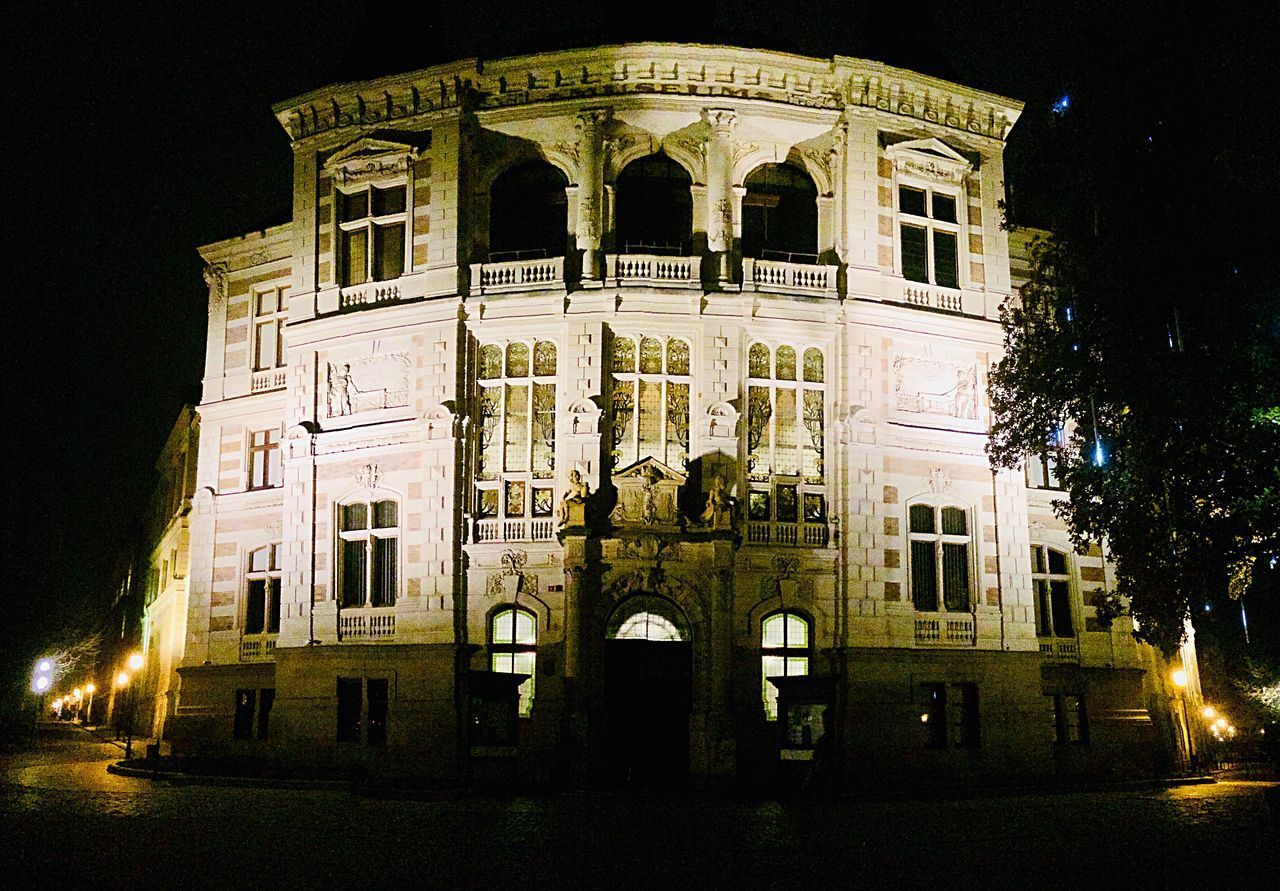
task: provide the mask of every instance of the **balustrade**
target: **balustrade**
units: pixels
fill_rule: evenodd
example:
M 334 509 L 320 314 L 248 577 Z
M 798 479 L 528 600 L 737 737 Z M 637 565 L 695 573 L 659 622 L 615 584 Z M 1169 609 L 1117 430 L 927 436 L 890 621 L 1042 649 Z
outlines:
M 1078 641 L 1072 638 L 1067 639 L 1045 638 L 1039 638 L 1039 648 L 1041 656 L 1045 661 L 1068 663 L 1078 663 L 1080 659 L 1080 651 Z
M 835 266 L 746 258 L 743 261 L 744 283 L 747 290 L 784 292 L 829 297 L 835 297 L 837 288 L 837 270 Z
M 478 543 L 497 541 L 549 541 L 555 538 L 555 521 L 549 517 L 532 518 L 484 519 L 475 521 L 472 541 Z
M 270 661 L 274 660 L 274 651 L 276 647 L 277 634 L 257 634 L 251 635 L 247 634 L 242 637 L 240 645 L 240 662 L 251 662 Z
M 973 615 L 942 613 L 929 615 L 917 616 L 914 623 L 914 635 L 917 646 L 973 646 L 976 642 L 975 622 Z
M 908 305 L 933 308 L 957 313 L 979 314 L 982 308 L 977 305 L 967 305 L 964 292 L 959 290 L 912 282 L 903 282 L 901 300 Z M 970 294 L 971 301 L 975 295 Z
M 345 641 L 389 640 L 395 637 L 395 613 L 389 608 L 360 608 L 344 609 L 340 611 L 338 624 L 340 638 Z
M 785 546 L 825 547 L 829 539 L 829 530 L 825 523 L 805 523 L 763 522 L 747 522 L 747 544 L 769 544 Z
M 254 372 L 251 384 L 251 392 L 255 393 L 284 388 L 287 384 L 287 369 L 280 368 L 278 369 L 267 369 Z
M 398 282 L 394 281 L 372 282 L 348 287 L 341 289 L 339 305 L 341 309 L 397 301 L 401 299 L 401 290 Z
M 471 283 L 473 291 L 483 294 L 530 290 L 559 289 L 565 286 L 564 257 L 552 257 L 473 264 L 471 268 Z
M 701 286 L 701 258 L 694 256 L 669 256 L 642 254 L 611 254 L 606 259 L 606 278 L 618 284 L 639 283 L 673 286 Z

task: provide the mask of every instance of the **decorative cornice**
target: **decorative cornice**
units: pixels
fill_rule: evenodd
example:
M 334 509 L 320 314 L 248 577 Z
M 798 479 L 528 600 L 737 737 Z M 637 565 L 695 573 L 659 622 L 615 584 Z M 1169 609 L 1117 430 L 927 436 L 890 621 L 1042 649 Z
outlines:
M 473 59 L 367 82 L 327 87 L 275 106 L 276 117 L 294 141 L 331 131 L 375 125 L 466 107 L 478 110 L 514 107 L 537 103 L 645 95 L 745 101 L 755 100 L 838 112 L 857 106 L 1003 142 L 1021 112 L 1022 103 L 872 61 L 841 57 L 819 59 L 769 51 L 677 44 L 631 44 L 484 61 Z

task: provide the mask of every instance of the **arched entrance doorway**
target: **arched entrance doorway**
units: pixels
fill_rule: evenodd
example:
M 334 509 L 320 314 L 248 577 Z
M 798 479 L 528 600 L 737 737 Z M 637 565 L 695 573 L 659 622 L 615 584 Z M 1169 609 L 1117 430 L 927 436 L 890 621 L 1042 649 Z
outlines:
M 661 597 L 642 595 L 627 599 L 614 612 L 607 627 L 605 654 L 605 701 L 608 731 L 609 777 L 612 785 L 640 788 L 679 787 L 687 781 L 689 761 L 689 718 L 692 702 L 692 647 L 687 620 L 676 605 Z

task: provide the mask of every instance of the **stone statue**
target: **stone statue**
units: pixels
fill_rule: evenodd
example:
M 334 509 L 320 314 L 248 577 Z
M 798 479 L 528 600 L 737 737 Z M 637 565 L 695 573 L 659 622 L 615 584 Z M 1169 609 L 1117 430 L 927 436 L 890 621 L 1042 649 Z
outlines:
M 351 396 L 352 382 L 349 363 L 338 366 L 330 365 L 330 379 L 328 396 L 329 404 L 329 415 L 332 417 L 350 415 L 352 411 Z
M 573 524 L 578 525 L 584 520 L 585 505 L 591 493 L 587 483 L 577 469 L 571 469 L 568 475 L 568 487 L 557 510 L 557 523 L 561 527 Z
M 717 475 L 712 478 L 701 520 L 704 524 L 718 526 L 722 524 L 730 506 L 727 488 L 722 476 Z

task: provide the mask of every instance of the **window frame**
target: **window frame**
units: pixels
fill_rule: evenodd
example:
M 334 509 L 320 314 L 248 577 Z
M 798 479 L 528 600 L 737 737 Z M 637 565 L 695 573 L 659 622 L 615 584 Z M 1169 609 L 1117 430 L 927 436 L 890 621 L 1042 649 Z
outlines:
M 391 677 L 386 675 L 364 676 L 335 676 L 335 743 L 340 744 L 351 744 L 379 748 L 386 748 L 389 733 L 389 721 L 392 711 L 390 705 L 394 698 L 394 687 Z M 355 688 L 358 694 L 358 704 L 354 715 L 348 710 L 345 728 L 342 690 L 345 685 L 348 689 Z M 376 732 L 374 728 L 375 701 L 380 704 L 381 718 L 379 728 Z M 380 701 L 370 694 L 376 685 L 385 691 Z M 354 724 L 349 723 L 351 717 L 355 718 Z
M 283 456 L 281 448 L 282 433 L 279 427 L 269 427 L 264 429 L 248 431 L 246 464 L 247 472 L 246 491 L 260 491 L 279 487 L 283 485 Z M 254 483 L 261 469 L 263 482 L 260 486 Z M 259 435 L 265 438 L 263 442 L 258 442 Z
M 409 186 L 408 173 L 396 177 L 361 183 L 347 190 L 335 182 L 332 190 L 334 273 L 336 284 L 342 289 L 361 287 L 384 281 L 394 281 L 411 271 L 412 253 L 412 197 Z M 377 229 L 397 225 L 402 226 L 401 241 L 401 267 L 399 275 L 385 279 L 377 277 L 378 263 L 376 247 L 377 243 Z M 365 267 L 363 281 L 349 281 L 349 261 L 346 235 L 363 231 L 365 244 Z M 399 188 L 404 192 L 404 210 L 387 214 L 375 214 L 373 201 L 374 190 L 387 191 Z M 358 195 L 362 192 L 366 195 L 366 212 L 364 216 L 346 221 L 341 219 L 342 202 L 346 198 Z
M 244 636 L 272 635 L 278 633 L 283 610 L 282 572 L 279 559 L 282 542 L 269 542 L 251 549 L 245 554 L 244 571 L 243 607 L 240 626 Z M 259 581 L 264 582 L 262 628 L 256 631 L 249 631 L 251 591 L 252 584 Z M 263 570 L 253 569 L 254 556 L 264 550 L 268 552 L 267 568 Z M 274 593 L 271 583 L 276 582 Z M 273 592 L 274 596 L 274 618 L 273 613 Z
M 968 213 L 967 190 L 960 185 L 945 185 L 918 178 L 898 175 L 893 182 L 894 243 L 895 273 L 906 281 L 954 290 L 961 290 L 968 287 L 968 266 L 967 221 Z M 908 277 L 905 269 L 902 232 L 904 225 L 925 230 L 925 282 Z M 938 283 L 934 232 L 953 234 L 956 240 L 956 285 Z M 902 210 L 901 192 L 903 188 L 924 192 L 925 217 Z M 933 194 L 953 199 L 956 206 L 956 219 L 955 223 L 933 218 Z
M 920 710 L 920 721 L 923 731 L 922 748 L 934 750 L 977 750 L 981 748 L 981 712 L 979 686 L 975 681 L 939 681 L 917 682 L 917 699 Z
M 1086 695 L 1082 691 L 1071 693 L 1055 693 L 1047 695 L 1051 703 L 1051 710 L 1055 731 L 1054 745 L 1059 746 L 1079 746 L 1084 747 L 1089 745 L 1089 729 Z M 1072 738 L 1073 722 L 1069 719 L 1074 714 L 1075 718 L 1074 727 L 1076 738 Z M 1076 700 L 1073 708 L 1067 700 Z
M 1058 547 L 1042 541 L 1032 541 L 1029 546 L 1032 552 L 1031 561 L 1031 570 L 1033 601 L 1033 615 L 1037 637 L 1044 639 L 1077 639 L 1079 634 L 1077 617 L 1082 611 L 1075 606 L 1075 574 L 1071 549 Z M 1063 583 L 1064 606 L 1070 628 L 1069 633 L 1061 633 L 1056 622 L 1056 613 L 1053 608 L 1053 582 Z M 1051 571 L 1050 552 L 1062 555 L 1064 568 L 1061 573 Z
M 615 332 L 609 341 L 606 370 L 609 382 L 609 409 L 610 453 L 615 470 L 628 466 L 646 457 L 651 457 L 675 469 L 683 468 L 695 450 L 695 433 L 693 428 L 694 404 L 697 397 L 694 371 L 697 365 L 693 338 L 679 335 Z M 641 435 L 641 384 L 660 386 L 661 417 L 658 422 L 658 448 L 646 452 Z M 658 373 L 642 371 L 642 352 L 645 339 L 657 341 L 660 345 L 661 369 Z M 684 386 L 686 390 L 684 429 L 684 443 L 680 442 L 679 421 L 671 411 L 672 386 Z M 686 373 L 671 372 L 671 343 L 682 342 L 687 351 L 688 369 Z M 633 346 L 631 370 L 617 370 L 617 348 L 622 341 L 629 341 Z M 625 423 L 621 423 L 620 398 L 624 394 L 630 399 Z M 673 461 L 670 454 L 673 444 L 680 450 Z M 676 434 L 672 440 L 673 425 Z
M 377 491 L 345 499 L 335 504 L 334 515 L 335 542 L 333 571 L 335 600 L 339 610 L 362 609 L 393 609 L 402 597 L 403 575 L 403 500 L 399 495 L 384 491 Z M 374 542 L 380 540 L 395 540 L 395 577 L 391 586 L 391 599 L 389 603 L 373 604 L 376 546 Z M 365 541 L 363 603 L 349 605 L 344 603 L 346 580 L 345 543 L 351 541 Z M 345 508 L 362 503 L 366 510 L 366 525 L 362 530 L 343 530 L 343 512 Z M 375 504 L 390 502 L 396 505 L 396 525 L 387 527 L 375 527 Z
M 797 610 L 784 608 L 770 612 L 761 618 L 759 625 L 762 706 L 766 721 L 771 722 L 777 721 L 779 716 L 777 706 L 778 692 L 776 686 L 767 678 L 772 677 L 810 676 L 812 667 L 814 623 L 808 615 Z M 783 631 L 782 646 L 766 646 L 766 627 L 773 621 L 781 621 Z M 789 622 L 791 618 L 799 619 L 805 629 L 805 641 L 803 646 L 792 646 L 789 640 L 791 627 Z M 772 658 L 782 658 L 783 675 L 767 675 L 766 660 Z M 804 660 L 804 671 L 793 675 L 791 671 L 792 660 Z M 769 696 L 772 688 L 773 696 Z
M 282 368 L 288 366 L 283 333 L 287 320 L 288 285 L 277 285 L 262 289 L 254 289 L 251 294 L 250 310 L 251 314 L 253 371 L 258 372 Z M 262 347 L 264 330 L 270 333 L 274 361 L 270 363 L 262 363 Z M 268 312 L 261 311 L 261 300 L 269 294 L 274 296 L 275 309 Z
M 490 670 L 496 673 L 523 674 L 527 672 L 515 670 L 517 656 L 524 655 L 530 656 L 529 677 L 518 687 L 518 717 L 527 719 L 532 717 L 536 701 L 536 670 L 538 647 L 538 619 L 534 612 L 514 604 L 504 604 L 497 607 L 491 612 L 487 625 Z M 511 615 L 511 641 L 497 641 L 499 620 Z M 532 641 L 519 641 L 519 616 L 526 616 L 532 624 Z M 499 667 L 499 662 L 504 656 L 510 661 L 506 668 Z
M 977 601 L 975 586 L 978 549 L 974 526 L 975 512 L 972 507 L 956 499 L 934 498 L 917 498 L 906 502 L 905 527 L 907 539 L 907 575 L 911 603 L 917 612 L 971 614 L 974 610 Z M 953 609 L 946 607 L 945 545 L 965 545 L 966 589 L 963 607 Z M 934 542 L 934 567 L 935 597 L 933 609 L 923 609 L 919 606 L 915 581 L 915 567 L 916 561 L 914 543 L 928 541 Z M 964 512 L 967 532 L 963 535 L 943 532 L 942 514 L 945 509 L 955 509 Z M 914 507 L 929 507 L 933 512 L 934 532 L 916 532 L 912 530 L 911 513 Z

